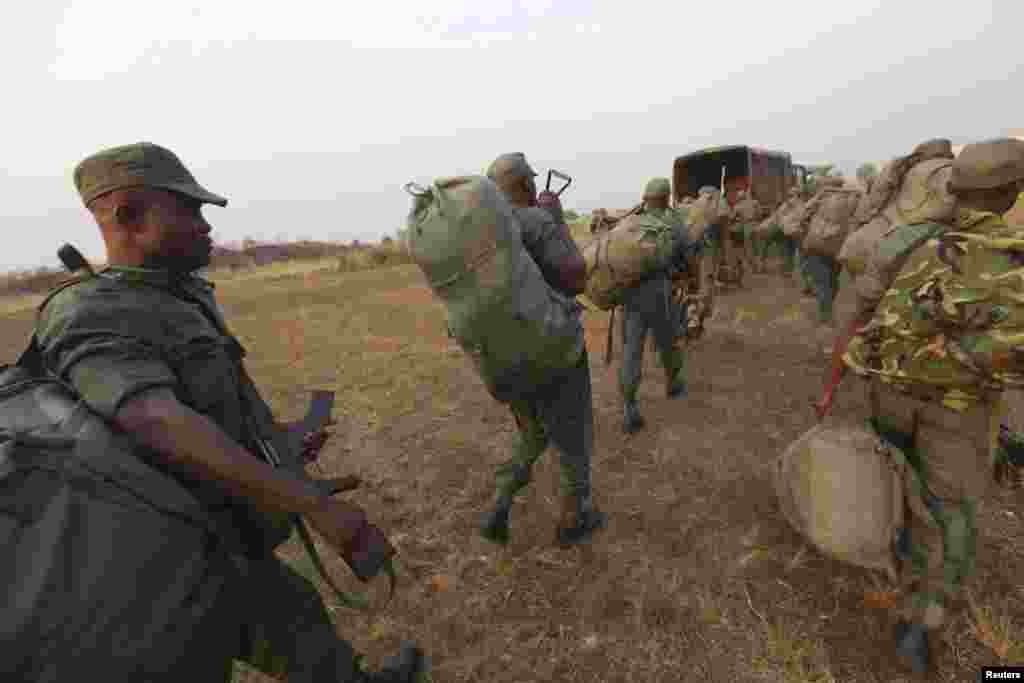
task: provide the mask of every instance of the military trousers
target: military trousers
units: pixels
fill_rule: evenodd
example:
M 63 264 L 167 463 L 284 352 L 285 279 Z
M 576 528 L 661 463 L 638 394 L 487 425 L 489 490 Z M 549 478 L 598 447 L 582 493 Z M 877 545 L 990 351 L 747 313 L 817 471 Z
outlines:
M 723 230 L 721 257 L 721 263 L 730 268 L 735 268 L 739 262 L 745 259 L 746 255 L 746 241 L 745 236 L 742 230 L 739 226 L 731 225 Z
M 824 324 L 832 322 L 833 304 L 838 292 L 840 272 L 840 266 L 834 257 L 814 252 L 808 252 L 803 255 L 806 263 L 806 269 L 813 287 L 818 309 L 818 322 Z
M 224 594 L 202 633 L 197 635 L 188 660 L 181 663 L 181 671 L 170 672 L 166 681 L 187 681 L 191 683 L 230 683 L 235 659 L 244 662 L 271 678 L 292 683 L 329 683 L 353 681 L 358 674 L 358 659 L 351 645 L 339 636 L 319 592 L 311 582 L 274 555 L 260 558 L 234 557 L 235 572 L 229 589 Z
M 797 240 L 782 233 L 781 238 L 783 265 L 783 273 L 788 276 L 792 274 L 798 258 L 797 254 L 799 247 Z
M 934 629 L 947 622 L 947 610 L 960 595 L 974 568 L 978 550 L 976 521 L 979 508 L 991 490 L 1003 402 L 1001 392 L 986 394 L 981 401 L 961 413 L 947 408 L 938 401 L 927 401 L 899 392 L 875 378 L 869 381 L 869 398 L 873 414 L 882 430 L 912 437 L 912 450 L 908 451 L 908 465 L 904 488 L 910 515 L 900 543 L 901 577 L 906 597 L 901 609 L 902 617 Z
M 784 256 L 784 235 L 782 232 L 781 227 L 776 224 L 764 230 L 758 230 L 756 226 L 752 232 L 754 240 L 754 245 L 755 255 L 762 270 L 766 267 L 768 259 Z
M 799 281 L 805 292 L 814 292 L 814 283 L 810 272 L 809 265 L 808 254 L 798 242 L 796 252 L 797 268 L 799 276 Z
M 560 489 L 563 495 L 587 498 L 591 495 L 591 462 L 594 440 L 592 389 L 588 356 L 585 350 L 576 366 L 554 377 L 546 384 L 530 394 L 510 403 L 517 427 L 517 435 L 512 458 L 499 466 L 496 473 L 496 487 L 499 496 L 511 497 L 530 483 L 533 466 L 551 443 L 558 449 L 560 458 Z
M 644 350 L 648 332 L 652 333 L 666 376 L 666 381 L 671 383 L 683 372 L 685 363 L 684 351 L 675 345 L 679 323 L 680 312 L 672 301 L 669 278 L 662 276 L 656 276 L 638 284 L 625 293 L 622 314 L 623 359 L 619 372 L 620 388 L 624 401 L 634 403 L 641 380 Z

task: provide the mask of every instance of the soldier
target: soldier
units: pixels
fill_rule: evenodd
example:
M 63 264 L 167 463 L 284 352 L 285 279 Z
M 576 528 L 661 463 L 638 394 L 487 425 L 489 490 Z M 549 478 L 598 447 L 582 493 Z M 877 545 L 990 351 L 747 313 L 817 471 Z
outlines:
M 1024 238 L 1019 230 L 1007 227 L 1001 216 L 1024 188 L 1024 141 L 1002 139 L 966 146 L 954 162 L 949 187 L 963 209 L 953 225 L 925 223 L 897 226 L 882 239 L 856 284 L 859 297 L 857 314 L 837 339 L 834 350 L 832 376 L 821 400 L 815 405 L 820 418 L 830 413 L 835 390 L 849 366 L 868 379 L 871 414 L 879 428 L 894 444 L 902 440 L 913 447 L 917 458 L 909 463 L 907 491 L 912 511 L 903 578 L 912 589 L 901 613 L 896 632 L 897 653 L 919 673 L 928 669 L 931 661 L 928 635 L 947 622 L 947 608 L 958 598 L 975 565 L 978 506 L 989 490 L 996 456 L 1005 377 L 1019 383 L 1023 370 L 1018 359 L 989 357 L 990 371 L 984 371 L 964 350 L 957 337 L 962 319 L 950 320 L 953 338 L 920 336 L 921 322 L 949 317 L 945 307 L 921 298 L 925 287 L 952 272 L 972 286 L 955 289 L 962 306 L 979 307 L 999 293 L 1009 271 L 1021 268 L 1015 254 L 998 262 L 995 251 L 975 250 L 970 240 L 954 246 L 941 239 L 945 230 L 968 235 L 977 241 Z M 900 267 L 882 267 L 875 263 L 886 252 L 895 253 Z M 995 312 L 986 319 L 994 325 L 1003 319 Z M 984 348 L 970 348 L 969 352 L 985 354 Z
M 211 227 L 200 212 L 204 203 L 225 207 L 227 200 L 202 188 L 174 153 L 149 142 L 106 149 L 83 160 L 73 174 L 78 193 L 98 224 L 106 246 L 108 267 L 57 291 L 41 310 L 35 333 L 45 367 L 73 387 L 87 406 L 140 443 L 140 455 L 192 492 L 223 525 L 221 539 L 233 553 L 235 574 L 224 579 L 228 587 L 203 633 L 196 633 L 194 648 L 168 680 L 229 680 L 233 659 L 243 659 L 270 676 L 291 681 L 412 682 L 425 662 L 419 649 L 405 644 L 400 657 L 379 673 L 365 673 L 351 645 L 340 638 L 315 586 L 274 556 L 273 549 L 290 535 L 291 526 L 280 522 L 290 514 L 302 513 L 333 547 L 369 550 L 365 512 L 355 506 L 335 499 L 297 471 L 273 466 L 253 455 L 296 427 L 277 423 L 244 369 L 242 346 L 228 330 L 215 299 L 212 285 L 191 273 L 209 264 Z M 321 449 L 327 433 L 306 435 L 306 448 L 311 454 Z
M 511 407 L 518 429 L 518 439 L 513 457 L 498 468 L 496 480 L 497 494 L 495 505 L 482 522 L 481 533 L 485 539 L 501 544 L 508 543 L 510 511 L 515 494 L 530 482 L 532 466 L 551 442 L 560 450 L 561 480 L 561 518 L 556 530 L 556 540 L 563 548 L 583 542 L 606 525 L 607 515 L 592 504 L 591 461 L 593 446 L 593 409 L 589 361 L 584 347 L 579 364 L 567 376 L 554 378 L 551 383 L 512 403 Z M 585 290 L 586 264 L 562 219 L 562 209 L 557 196 L 549 192 L 538 194 L 533 170 L 521 152 L 500 155 L 486 171 L 515 209 L 525 247 L 537 264 L 548 284 L 572 298 Z M 578 345 L 584 345 L 582 324 L 578 329 Z M 577 303 L 576 314 L 582 309 Z
M 779 226 L 769 231 L 776 235 L 776 239 L 781 240 L 783 261 L 783 275 L 788 276 L 792 275 L 794 268 L 798 246 L 796 239 L 787 235 L 782 231 L 782 227 L 788 215 L 800 209 L 802 205 L 799 187 L 793 185 L 788 192 L 787 198 L 766 221 Z
M 755 229 L 762 214 L 761 204 L 751 195 L 750 191 L 744 189 L 739 192 L 734 210 L 736 217 L 736 224 L 733 229 L 734 234 L 739 234 L 742 240 L 747 267 L 751 272 L 758 273 L 764 272 L 765 242 L 757 233 Z
M 644 348 L 648 332 L 652 332 L 666 376 L 666 396 L 673 398 L 686 394 L 686 384 L 682 376 L 685 363 L 684 352 L 675 346 L 676 332 L 679 326 L 678 315 L 672 300 L 670 272 L 660 271 L 650 275 L 624 293 L 622 328 L 623 346 L 623 360 L 619 375 L 624 407 L 623 431 L 629 435 L 643 428 L 645 422 L 638 409 L 637 394 L 642 376 Z M 670 184 L 668 178 L 655 178 L 648 182 L 643 193 L 644 211 L 662 220 L 673 230 L 675 250 L 672 264 L 677 268 L 685 256 L 685 228 L 678 216 L 669 206 Z
M 835 257 L 814 249 L 807 248 L 811 230 L 804 228 L 804 241 L 801 246 L 801 251 L 805 270 L 811 282 L 814 296 L 817 302 L 818 322 L 822 325 L 831 325 L 833 303 L 838 292 L 841 267 Z M 803 225 L 810 226 L 824 206 L 829 189 L 842 186 L 843 180 L 831 177 L 825 177 L 819 180 L 819 191 L 804 207 L 800 220 Z

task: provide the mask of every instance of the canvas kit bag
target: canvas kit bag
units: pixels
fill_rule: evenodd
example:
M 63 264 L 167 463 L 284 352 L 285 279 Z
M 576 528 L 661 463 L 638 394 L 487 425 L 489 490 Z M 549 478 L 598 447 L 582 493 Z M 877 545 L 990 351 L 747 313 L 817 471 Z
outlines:
M 413 259 L 424 275 L 432 291 L 447 307 L 449 332 L 471 360 L 493 398 L 506 403 L 550 382 L 553 375 L 575 366 L 583 355 L 582 326 L 578 313 L 578 303 L 550 287 L 522 242 L 520 226 L 513 208 L 490 179 L 482 176 L 462 176 L 437 179 L 428 189 L 411 183 L 405 187 L 415 199 L 408 220 L 407 246 Z
M 666 270 L 670 265 L 675 237 L 672 228 L 649 214 L 634 214 L 625 218 L 610 231 L 586 246 L 583 252 L 587 267 L 586 297 L 600 309 L 608 310 L 622 303 L 623 294 L 626 290 L 657 271 Z
M 821 552 L 838 560 L 862 567 L 884 571 L 892 581 L 898 580 L 899 566 L 896 550 L 899 533 L 905 522 L 904 479 L 908 465 L 899 450 L 886 445 L 868 425 L 830 418 L 806 432 L 788 447 L 773 464 L 773 482 L 783 515 L 795 530 Z

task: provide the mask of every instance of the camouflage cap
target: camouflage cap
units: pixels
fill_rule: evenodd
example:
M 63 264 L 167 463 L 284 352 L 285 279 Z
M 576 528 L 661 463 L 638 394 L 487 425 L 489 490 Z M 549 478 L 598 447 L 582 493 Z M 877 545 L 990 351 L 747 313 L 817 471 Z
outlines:
M 208 191 L 199 184 L 178 157 L 168 149 L 148 142 L 141 142 L 106 149 L 88 157 L 78 164 L 74 172 L 74 182 L 83 202 L 87 205 L 97 198 L 116 190 L 132 187 L 148 187 L 168 190 L 180 193 L 205 203 L 226 206 L 228 200 Z
M 643 199 L 667 196 L 671 194 L 671 184 L 668 178 L 662 177 L 650 179 L 646 185 L 643 194 Z
M 1024 180 L 1024 141 L 1011 138 L 1001 138 L 973 144 L 965 146 L 953 163 L 950 187 L 954 190 L 974 190 L 991 189 L 1009 185 Z
M 500 186 L 503 182 L 538 175 L 528 163 L 523 152 L 501 154 L 488 168 L 485 175 Z

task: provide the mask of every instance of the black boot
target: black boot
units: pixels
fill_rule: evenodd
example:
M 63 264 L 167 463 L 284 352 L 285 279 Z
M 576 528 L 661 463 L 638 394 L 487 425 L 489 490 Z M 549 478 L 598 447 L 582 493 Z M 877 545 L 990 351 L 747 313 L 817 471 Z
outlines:
M 624 408 L 624 416 L 623 431 L 627 434 L 632 434 L 642 429 L 645 425 L 645 420 L 641 415 L 636 401 L 626 401 Z
M 913 672 L 920 675 L 928 672 L 931 668 L 930 650 L 926 626 L 900 619 L 896 626 L 895 632 L 897 653 L 901 661 L 910 667 Z
M 508 496 L 499 496 L 493 509 L 484 516 L 480 530 L 481 536 L 488 541 L 504 545 L 510 541 L 510 531 L 509 527 L 510 511 L 512 504 L 512 498 Z
M 429 674 L 429 660 L 415 643 L 409 641 L 405 641 L 401 644 L 399 653 L 388 658 L 379 672 L 362 672 L 355 678 L 354 683 L 417 683 L 421 674 Z
M 607 514 L 598 510 L 592 506 L 589 499 L 574 495 L 562 497 L 562 514 L 556 533 L 558 543 L 563 549 L 590 539 L 595 532 L 605 528 L 607 523 Z
M 685 397 L 688 393 L 686 381 L 677 376 L 674 379 L 670 380 L 666 387 L 666 394 L 669 399 L 681 396 Z

